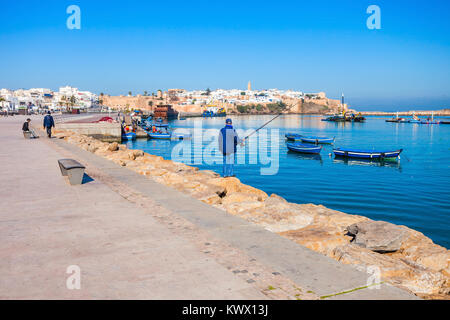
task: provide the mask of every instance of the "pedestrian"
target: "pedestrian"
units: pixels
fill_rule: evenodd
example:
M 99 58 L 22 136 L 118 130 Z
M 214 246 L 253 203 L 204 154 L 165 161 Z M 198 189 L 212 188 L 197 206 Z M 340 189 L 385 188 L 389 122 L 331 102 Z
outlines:
M 34 138 L 39 138 L 39 136 L 34 132 L 35 131 L 31 129 L 30 126 L 31 119 L 28 118 L 24 123 L 22 127 L 23 132 L 30 132 L 33 139 Z
M 220 130 L 219 139 L 218 138 L 219 148 L 223 155 L 223 177 L 234 177 L 234 169 L 235 157 L 237 149 L 237 144 L 242 142 L 232 125 L 232 120 L 227 118 L 225 127 Z
M 49 110 L 47 114 L 44 118 L 43 125 L 44 129 L 46 129 L 48 137 L 49 138 L 51 138 L 52 132 L 52 128 L 56 127 L 55 126 L 53 116 L 52 118 L 51 113 Z

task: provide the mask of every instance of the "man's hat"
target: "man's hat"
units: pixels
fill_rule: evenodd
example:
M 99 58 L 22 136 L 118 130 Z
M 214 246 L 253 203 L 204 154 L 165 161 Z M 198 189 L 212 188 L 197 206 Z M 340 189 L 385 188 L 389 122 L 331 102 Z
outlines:
M 232 120 L 230 119 L 226 119 L 226 124 L 232 124 Z

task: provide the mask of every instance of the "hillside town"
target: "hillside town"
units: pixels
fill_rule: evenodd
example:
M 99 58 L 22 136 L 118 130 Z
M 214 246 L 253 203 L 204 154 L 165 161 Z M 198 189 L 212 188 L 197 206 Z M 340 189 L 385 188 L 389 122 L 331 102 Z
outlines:
M 236 113 L 272 113 L 276 111 L 282 111 L 288 113 L 317 113 L 322 114 L 339 112 L 347 108 L 343 98 L 339 100 L 327 99 L 325 92 L 313 93 L 305 93 L 301 91 L 273 89 L 253 90 L 250 81 L 245 90 L 239 89 L 192 90 L 178 89 L 159 90 L 151 93 L 146 91 L 135 95 L 130 91 L 125 95 L 114 96 L 103 93 L 97 94 L 87 91 L 83 91 L 70 86 L 60 87 L 58 91 L 45 88 L 22 89 L 16 90 L 0 89 L 0 107 L 2 112 L 27 114 L 45 111 L 57 111 L 73 113 L 85 112 L 95 108 L 128 112 L 136 109 L 149 112 L 153 112 L 158 105 L 171 105 L 177 112 L 196 114 L 201 113 L 208 109 L 222 109 L 231 114 Z

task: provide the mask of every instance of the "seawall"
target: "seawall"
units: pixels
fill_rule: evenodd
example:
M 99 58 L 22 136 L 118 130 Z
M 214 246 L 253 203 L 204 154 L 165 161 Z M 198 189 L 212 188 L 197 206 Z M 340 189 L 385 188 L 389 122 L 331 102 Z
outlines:
M 361 268 L 378 268 L 384 281 L 408 290 L 423 298 L 450 298 L 450 251 L 436 244 L 421 233 L 403 226 L 399 226 L 384 222 L 377 222 L 362 216 L 351 215 L 329 209 L 320 205 L 290 203 L 276 195 L 268 195 L 263 191 L 241 183 L 237 178 L 220 178 L 215 172 L 202 170 L 146 153 L 140 150 L 129 150 L 123 145 L 102 142 L 90 137 L 68 131 L 58 131 L 55 136 L 116 163 L 152 180 L 178 190 L 203 202 L 222 210 L 231 215 L 237 216 L 290 240 L 345 264 L 355 265 Z

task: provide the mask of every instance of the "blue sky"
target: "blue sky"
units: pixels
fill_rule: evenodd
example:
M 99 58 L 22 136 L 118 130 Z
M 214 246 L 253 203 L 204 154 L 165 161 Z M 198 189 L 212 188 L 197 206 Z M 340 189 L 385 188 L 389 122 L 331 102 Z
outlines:
M 255 89 L 273 88 L 302 90 L 306 92 L 325 91 L 329 97 L 338 98 L 343 91 L 350 106 L 361 109 L 400 110 L 416 107 L 427 108 L 450 108 L 450 1 L 379 0 L 295 1 L 176 1 L 17 1 L 1 0 L 0 21 L 0 87 L 12 88 L 47 87 L 55 89 L 63 85 L 71 85 L 98 93 L 118 94 L 150 92 L 170 88 L 203 89 L 208 88 L 245 88 L 250 79 Z M 367 6 L 377 4 L 381 10 L 381 30 L 369 30 L 366 26 Z M 81 8 L 81 30 L 68 30 L 66 8 L 74 3 Z

